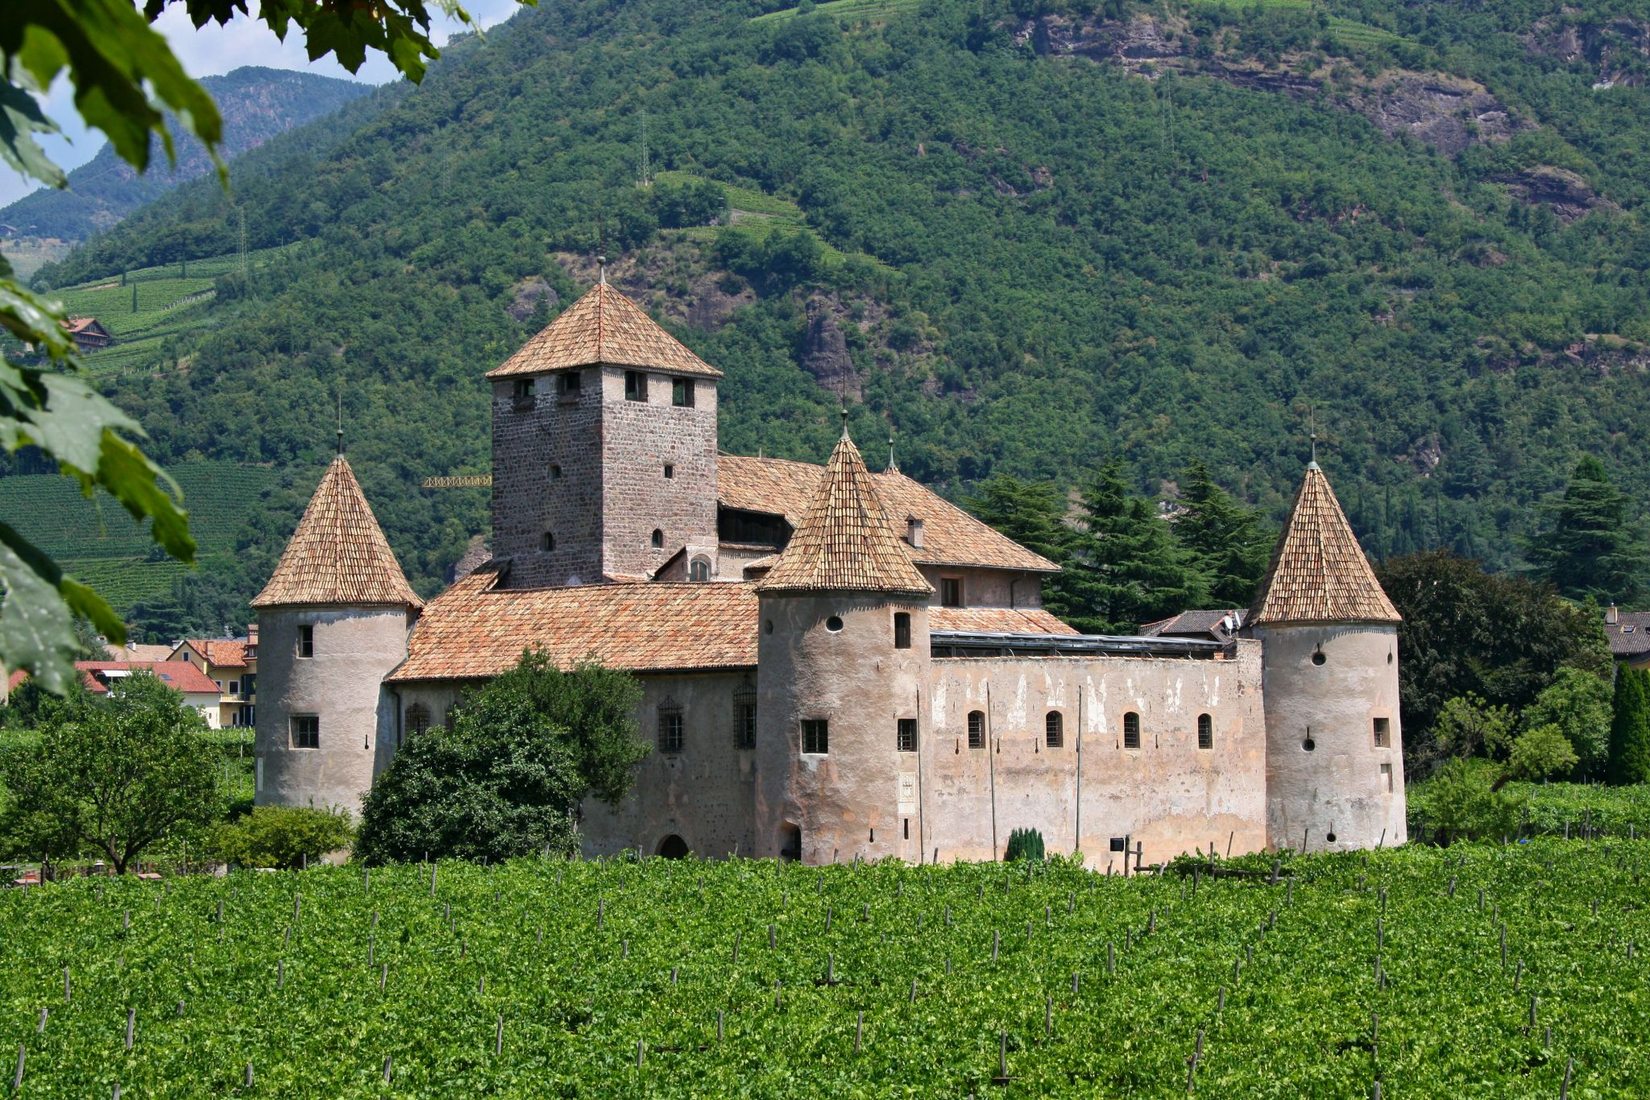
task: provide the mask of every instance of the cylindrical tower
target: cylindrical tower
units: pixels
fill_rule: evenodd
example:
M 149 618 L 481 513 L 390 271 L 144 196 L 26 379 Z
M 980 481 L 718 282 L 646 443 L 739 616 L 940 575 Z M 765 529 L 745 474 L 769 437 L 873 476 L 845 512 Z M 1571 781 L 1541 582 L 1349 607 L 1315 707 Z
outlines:
M 890 526 L 859 453 L 845 433 L 829 460 L 820 490 L 783 553 L 760 585 L 756 826 L 757 854 L 801 859 L 811 863 L 890 856 L 916 861 L 922 849 L 921 754 L 929 739 L 923 718 L 929 672 L 927 597 L 932 592 Z
M 340 453 L 325 473 L 266 587 L 253 601 L 259 624 L 259 699 L 255 735 L 256 804 L 341 807 L 355 814 L 372 783 L 382 735 L 392 735 L 394 726 L 382 700 L 381 680 L 405 657 L 409 628 L 422 603 L 408 584 L 344 456 Z
M 1273 848 L 1340 850 L 1400 844 L 1407 839 L 1398 680 L 1397 625 L 1401 619 L 1377 581 L 1320 467 L 1314 461 L 1309 467 L 1246 626 L 1263 645 L 1263 691 L 1267 734 L 1268 836 Z

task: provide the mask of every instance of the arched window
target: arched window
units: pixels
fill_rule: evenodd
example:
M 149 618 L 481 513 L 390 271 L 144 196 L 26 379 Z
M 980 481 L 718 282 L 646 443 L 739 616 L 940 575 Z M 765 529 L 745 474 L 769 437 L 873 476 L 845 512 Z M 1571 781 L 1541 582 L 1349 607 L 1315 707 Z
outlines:
M 1123 744 L 1126 749 L 1140 749 L 1140 718 L 1137 712 L 1129 711 L 1123 717 Z
M 1206 713 L 1198 715 L 1197 722 L 1197 730 L 1198 748 L 1206 750 L 1213 747 L 1212 716 Z
M 705 582 L 710 580 L 710 565 L 707 559 L 700 557 L 696 557 L 689 562 L 689 580 L 695 582 Z
M 546 531 L 541 534 L 541 551 L 548 552 L 555 550 L 555 540 L 552 532 Z
M 662 530 L 658 529 L 654 529 L 651 535 L 651 546 L 656 549 L 662 548 L 664 544 L 664 536 Z
M 983 711 L 976 710 L 969 712 L 967 718 L 968 746 L 972 749 L 980 749 L 985 747 L 985 716 Z
M 1047 713 L 1045 720 L 1045 737 L 1047 748 L 1059 748 L 1063 746 L 1063 714 L 1057 710 L 1052 710 Z

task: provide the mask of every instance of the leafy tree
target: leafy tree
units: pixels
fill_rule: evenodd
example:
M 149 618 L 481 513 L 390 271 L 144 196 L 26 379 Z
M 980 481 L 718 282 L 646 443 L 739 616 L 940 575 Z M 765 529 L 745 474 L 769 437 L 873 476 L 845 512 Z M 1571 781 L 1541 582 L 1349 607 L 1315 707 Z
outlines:
M 1573 748 L 1583 776 L 1602 775 L 1608 758 L 1611 723 L 1611 687 L 1609 682 L 1592 672 L 1570 667 L 1559 667 L 1553 680 L 1522 713 L 1521 718 L 1526 731 L 1548 726 L 1557 730 Z
M 1508 759 L 1508 771 L 1515 779 L 1540 780 L 1554 775 L 1567 774 L 1577 766 L 1579 759 L 1569 739 L 1556 724 L 1541 724 L 1529 728 L 1514 740 Z
M 1560 499 L 1547 505 L 1551 525 L 1527 549 L 1541 576 L 1566 596 L 1632 604 L 1645 592 L 1645 571 L 1650 562 L 1645 546 L 1645 533 L 1636 521 L 1630 520 L 1627 497 L 1611 481 L 1601 460 L 1589 455 L 1579 460 Z
M 1168 526 L 1149 502 L 1129 492 L 1118 464 L 1114 461 L 1100 468 L 1083 497 L 1087 523 L 1077 568 L 1084 570 L 1094 598 L 1078 625 L 1098 633 L 1131 633 L 1141 624 L 1176 613 L 1187 607 L 1198 580 Z
M 1240 504 L 1215 482 L 1206 464 L 1200 459 L 1189 465 L 1181 486 L 1181 503 L 1184 509 L 1172 525 L 1174 536 L 1187 553 L 1192 568 L 1204 576 L 1209 600 L 1222 607 L 1246 607 L 1253 601 L 1267 565 L 1274 536 L 1262 526 L 1258 512 Z
M 176 692 L 153 675 L 137 674 L 116 682 L 106 700 L 80 692 L 43 710 L 40 741 L 34 750 L 8 757 L 4 781 L 12 797 L 10 829 L 32 852 L 65 855 L 96 851 L 120 874 L 146 849 L 191 825 L 205 825 L 215 819 L 222 805 L 216 781 L 216 752 L 203 735 L 206 721 Z
M 1448 700 L 1441 710 L 1431 732 L 1430 743 L 1439 758 L 1465 758 L 1482 755 L 1502 756 L 1510 745 L 1515 718 L 1509 708 L 1487 704 L 1480 696 L 1470 692 Z
M 288 869 L 299 867 L 304 861 L 347 847 L 354 835 L 350 815 L 344 810 L 278 806 L 258 806 L 238 820 L 221 824 L 213 831 L 211 843 L 219 859 L 245 867 L 270 867 Z
M 1650 674 L 1621 665 L 1616 672 L 1610 732 L 1608 776 L 1612 783 L 1625 785 L 1650 781 Z
M 637 736 L 635 717 L 641 689 L 629 674 L 587 665 L 562 673 L 541 653 L 528 652 L 517 665 L 463 701 L 451 729 L 435 729 L 411 739 L 375 783 L 364 804 L 355 855 L 369 864 L 437 857 L 501 859 L 545 851 L 570 856 L 577 853 L 579 805 L 587 795 L 614 804 L 630 789 L 634 767 L 650 750 Z
M 1450 761 L 1426 783 L 1417 787 L 1409 797 L 1409 816 L 1417 839 L 1431 839 L 1445 845 L 1464 839 L 1496 839 L 1516 833 L 1527 799 L 1506 789 L 1500 767 L 1487 761 L 1457 759 Z

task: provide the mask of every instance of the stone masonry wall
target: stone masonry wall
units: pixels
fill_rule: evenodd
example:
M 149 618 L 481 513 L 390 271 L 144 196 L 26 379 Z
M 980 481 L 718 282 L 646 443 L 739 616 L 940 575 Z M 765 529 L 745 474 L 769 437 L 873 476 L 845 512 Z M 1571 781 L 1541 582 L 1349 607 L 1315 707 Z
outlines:
M 599 582 L 601 573 L 603 459 L 600 372 L 585 369 L 579 394 L 565 397 L 558 393 L 558 374 L 534 378 L 534 395 L 529 407 L 519 407 L 513 395 L 514 378 L 496 381 L 493 393 L 493 557 L 511 561 L 508 585 L 520 588 Z M 542 551 L 542 538 L 547 530 L 555 536 L 554 551 Z

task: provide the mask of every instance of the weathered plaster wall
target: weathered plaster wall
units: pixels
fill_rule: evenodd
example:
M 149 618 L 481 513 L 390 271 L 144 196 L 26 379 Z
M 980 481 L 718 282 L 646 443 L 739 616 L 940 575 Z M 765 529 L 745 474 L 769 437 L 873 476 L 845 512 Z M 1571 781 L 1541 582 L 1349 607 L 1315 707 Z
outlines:
M 381 679 L 405 658 L 409 625 L 407 609 L 378 607 L 353 609 L 285 608 L 260 612 L 259 697 L 255 734 L 256 804 L 338 806 L 355 814 L 374 777 L 380 731 L 390 721 L 388 696 L 380 690 Z M 312 714 L 320 718 L 319 745 L 313 750 L 292 747 L 291 717 Z M 313 658 L 297 657 L 298 626 L 313 625 Z
M 1273 847 L 1345 850 L 1403 843 L 1407 837 L 1398 687 L 1397 642 L 1395 626 L 1272 626 L 1255 631 L 1264 646 L 1264 678 L 1269 750 L 1267 773 L 1269 837 Z M 1388 718 L 1390 734 L 1388 747 L 1375 746 L 1374 719 Z M 1324 662 L 1314 665 L 1312 656 L 1322 648 Z
M 919 570 L 935 590 L 929 600 L 930 606 L 941 606 L 942 594 L 941 577 L 957 577 L 963 580 L 963 607 L 1035 608 L 1042 606 L 1040 580 L 1039 575 L 990 569 L 922 565 Z

